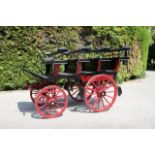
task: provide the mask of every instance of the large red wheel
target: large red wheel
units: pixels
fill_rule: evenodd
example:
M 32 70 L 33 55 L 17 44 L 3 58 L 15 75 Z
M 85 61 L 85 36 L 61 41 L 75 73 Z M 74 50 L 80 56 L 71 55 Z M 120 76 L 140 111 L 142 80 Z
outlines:
M 107 75 L 95 75 L 97 76 L 93 76 L 88 82 L 85 87 L 84 95 L 85 103 L 89 108 L 90 109 L 95 112 L 100 112 L 108 110 L 111 108 L 115 101 L 117 96 L 117 87 L 113 78 Z
M 68 104 L 68 97 L 63 89 L 57 86 L 48 86 L 44 88 L 39 92 L 35 101 L 35 105 L 37 113 L 38 113 L 44 118 L 54 118 L 60 116 L 65 110 Z
M 72 99 L 78 102 L 83 102 L 84 100 L 84 86 L 82 84 L 71 81 L 69 81 L 67 85 L 67 89 L 69 94 Z

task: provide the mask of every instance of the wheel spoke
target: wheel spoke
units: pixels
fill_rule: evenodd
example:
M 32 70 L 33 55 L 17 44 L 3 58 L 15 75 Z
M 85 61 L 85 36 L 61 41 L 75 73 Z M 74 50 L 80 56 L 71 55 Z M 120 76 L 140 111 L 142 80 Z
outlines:
M 88 99 L 89 102 L 94 101 L 98 98 L 97 97 L 95 98 L 96 97 L 92 98 L 91 97 L 89 98 Z
M 81 97 L 80 94 L 80 89 L 76 97 L 75 98 Z
M 90 97 L 93 95 L 89 94 L 91 95 L 87 96 L 87 98 L 92 99 L 97 97 L 97 94 L 94 95 L 96 96 Z
M 107 99 L 106 97 L 103 97 L 108 104 L 110 104 L 110 103 Z
M 98 100 L 98 109 L 100 109 L 100 97 Z
M 58 89 L 58 92 L 55 91 L 56 94 L 54 95 L 58 95 L 60 93 L 61 89 Z
M 109 86 L 105 86 L 104 89 L 106 90 L 114 86 L 111 85 Z
M 94 80 L 92 83 L 95 88 L 97 88 L 97 86 L 94 82 Z
M 58 113 L 55 108 L 51 108 L 50 110 L 51 112 L 55 112 L 57 116 Z
M 103 79 L 100 78 L 100 88 L 103 88 L 103 81 L 104 83 Z
M 63 99 L 64 95 L 60 95 L 62 96 L 56 96 L 53 98 L 54 100 Z
M 38 105 L 42 105 L 46 104 L 45 101 L 38 101 Z
M 77 91 L 73 92 L 72 96 L 76 94 L 79 90 L 80 89 L 76 90 Z
M 100 86 L 100 81 L 98 77 L 97 79 L 97 84 L 99 88 Z
M 96 89 L 90 88 L 89 87 L 86 89 L 92 90 L 90 91 L 96 92 Z M 88 93 L 88 90 L 87 91 Z
M 81 89 L 84 87 L 80 84 L 82 83 L 78 83 L 71 81 L 69 81 L 68 86 L 68 92 L 69 94 L 72 99 L 78 102 L 82 102 L 84 100 L 83 97 L 83 93 L 81 93 Z
M 106 97 L 108 97 L 112 99 L 113 99 L 113 97 L 106 94 Z
M 55 89 L 52 89 L 51 94 L 52 92 L 52 97 L 54 97 L 55 93 Z
M 61 108 L 63 107 L 58 104 L 54 105 L 58 108 L 63 109 Z
M 115 91 L 106 91 L 106 93 L 113 93 Z
M 47 106 L 49 105 L 45 104 L 41 106 L 38 107 L 41 109 L 46 107 Z
M 110 84 L 111 82 L 112 81 L 108 79 L 104 81 L 107 83 L 105 84 Z
M 105 110 L 105 108 L 104 102 L 103 98 L 101 98 L 102 104 Z
M 43 109 L 44 113 L 48 110 L 49 110 L 49 106 L 48 106 L 46 107 L 45 107 L 44 111 Z
M 73 90 L 71 91 L 79 89 L 79 87 L 73 87 L 71 88 L 70 86 L 70 90 Z
M 98 98 L 94 101 L 93 108 L 94 108 L 97 103 L 97 102 L 99 98 Z
M 58 102 L 55 104 L 62 105 L 65 103 L 63 102 Z
M 48 98 L 47 93 L 48 92 L 41 92 L 41 96 L 43 96 L 43 98 Z
M 101 78 L 96 79 L 98 80 L 98 87 L 101 88 L 102 88 L 102 86 L 101 82 L 102 82 Z
M 93 94 L 91 93 L 87 90 L 87 94 L 88 92 L 91 96 Z

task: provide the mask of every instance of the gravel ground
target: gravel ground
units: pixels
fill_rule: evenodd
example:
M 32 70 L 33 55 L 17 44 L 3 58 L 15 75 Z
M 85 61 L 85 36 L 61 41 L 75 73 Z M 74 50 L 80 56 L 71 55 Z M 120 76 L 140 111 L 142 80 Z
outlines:
M 84 104 L 79 104 L 69 99 L 69 105 L 67 109 L 62 116 L 54 119 L 41 119 L 35 111 L 35 108 L 29 97 L 29 91 L 18 91 L 0 92 L 0 128 L 44 128 L 51 128 L 55 129 L 58 128 L 60 129 L 65 128 L 69 129 L 70 128 L 155 128 L 155 72 L 147 71 L 145 79 L 130 81 L 125 83 L 121 85 L 123 92 L 122 96 L 117 98 L 117 100 L 114 105 L 109 111 L 100 113 L 90 113 L 86 106 Z

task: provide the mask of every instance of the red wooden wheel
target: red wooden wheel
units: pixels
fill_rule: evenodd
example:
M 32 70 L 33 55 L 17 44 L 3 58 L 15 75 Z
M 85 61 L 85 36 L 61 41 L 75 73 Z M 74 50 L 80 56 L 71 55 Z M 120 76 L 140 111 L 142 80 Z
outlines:
M 39 90 L 37 89 L 30 89 L 30 97 L 33 103 L 35 103 L 35 101 L 36 97 L 39 92 Z
M 68 98 L 64 90 L 61 88 L 57 86 L 48 86 L 40 90 L 40 91 L 37 96 L 35 101 L 35 105 L 37 113 L 38 113 L 44 118 L 54 118 L 60 116 L 65 110 L 68 104 Z
M 79 102 L 83 102 L 84 100 L 84 86 L 81 85 L 83 84 L 76 83 L 72 81 L 69 81 L 67 87 L 68 92 L 71 98 L 76 101 Z
M 93 76 L 88 82 L 85 87 L 84 95 L 85 103 L 89 108 L 90 109 L 95 112 L 100 112 L 104 111 L 109 110 L 114 103 L 116 99 L 117 95 L 117 87 L 113 78 L 107 75 L 95 75 L 97 76 Z

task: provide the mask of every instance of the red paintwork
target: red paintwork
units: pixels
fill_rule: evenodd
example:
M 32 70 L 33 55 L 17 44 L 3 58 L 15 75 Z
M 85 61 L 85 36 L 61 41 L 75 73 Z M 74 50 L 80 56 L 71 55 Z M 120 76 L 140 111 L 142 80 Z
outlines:
M 111 108 L 115 101 L 117 96 L 117 87 L 114 80 L 110 76 L 101 74 L 100 75 L 96 75 L 91 78 L 88 82 L 85 87 L 84 96 L 85 103 L 88 107 L 91 110 L 95 112 L 100 112 L 108 110 Z
M 120 60 L 118 58 L 115 63 L 115 69 L 113 69 L 117 72 L 119 68 L 120 62 Z
M 58 76 L 59 72 L 59 67 L 60 69 L 61 64 L 54 64 L 54 71 L 53 75 L 56 76 Z
M 68 98 L 64 90 L 64 89 L 61 88 L 57 86 L 53 85 L 52 86 L 48 86 L 44 88 L 39 92 L 35 101 L 35 105 L 37 113 L 38 113 L 44 118 L 54 118 L 62 115 L 66 108 L 67 108 L 68 102 Z
M 105 111 L 110 109 L 114 103 L 116 99 L 117 93 L 117 87 L 114 80 L 114 75 L 107 75 L 103 74 L 93 75 L 80 75 L 83 66 L 82 66 L 84 62 L 77 62 L 76 73 L 76 75 L 80 78 L 80 82 L 75 81 L 74 83 L 74 87 L 76 86 L 77 89 L 71 89 L 72 85 L 72 81 L 68 80 L 67 85 L 67 89 L 69 94 L 72 99 L 78 102 L 82 102 L 85 101 L 85 103 L 88 107 L 91 110 L 95 112 L 100 112 Z M 30 95 L 31 99 L 35 105 L 37 113 L 38 113 L 44 118 L 53 118 L 62 115 L 66 108 L 68 104 L 68 97 L 63 89 L 57 86 L 56 85 L 56 81 L 50 83 L 50 86 L 47 86 L 49 83 L 45 82 L 37 83 L 30 86 Z M 61 64 L 53 64 L 54 70 L 52 75 L 50 75 L 56 77 L 59 75 L 59 71 Z M 99 72 L 103 70 L 102 66 L 107 63 L 103 61 L 98 61 L 97 71 Z M 117 72 L 119 67 L 120 62 L 119 59 L 115 59 L 117 60 L 114 60 L 114 66 L 113 70 Z M 113 87 L 113 94 L 112 92 L 108 94 L 109 89 L 105 88 L 109 86 L 111 86 L 112 89 Z M 61 99 L 63 99 L 63 103 L 60 105 L 58 100 L 60 93 L 61 95 Z M 104 87 L 103 82 L 108 82 L 106 81 L 111 82 L 105 86 Z M 91 102 L 91 100 L 94 100 L 94 107 Z M 77 93 L 77 90 L 83 93 L 84 94 L 78 93 Z M 104 93 L 102 94 L 106 93 L 104 97 L 100 94 Z M 49 113 L 52 109 L 53 113 Z M 69 72 L 69 69 L 65 71 Z M 106 104 L 104 106 L 104 103 L 108 103 Z M 54 105 L 51 104 L 54 103 Z M 97 97 L 94 96 L 96 95 Z
M 82 82 L 86 82 L 93 76 L 91 75 L 84 75 L 80 76 L 80 77 L 82 81 Z
M 82 68 L 82 63 L 78 62 L 77 61 L 77 65 L 76 74 L 80 74 L 80 72 Z

